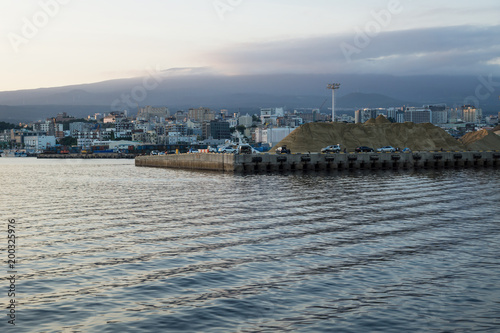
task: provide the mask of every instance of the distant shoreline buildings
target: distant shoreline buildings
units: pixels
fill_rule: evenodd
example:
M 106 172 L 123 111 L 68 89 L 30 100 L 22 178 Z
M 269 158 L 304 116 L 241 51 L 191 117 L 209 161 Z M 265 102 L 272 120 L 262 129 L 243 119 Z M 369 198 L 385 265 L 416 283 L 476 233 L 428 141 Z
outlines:
M 128 111 L 117 111 L 90 115 L 85 119 L 76 119 L 65 113 L 61 113 L 52 118 L 27 124 L 21 129 L 13 129 L 0 132 L 0 144 L 4 148 L 23 148 L 35 151 L 42 151 L 60 145 L 70 145 L 85 149 L 115 141 L 127 142 L 131 145 L 147 144 L 152 145 L 173 145 L 177 144 L 192 145 L 197 144 L 220 145 L 240 137 L 253 144 L 266 147 L 272 147 L 288 135 L 296 128 L 306 123 L 331 121 L 331 115 L 322 113 L 317 109 L 287 110 L 283 107 L 262 107 L 259 114 L 242 114 L 224 109 L 217 111 L 205 107 L 193 108 L 171 112 L 167 106 L 139 106 L 137 115 L 131 117 Z M 372 118 L 376 118 L 381 115 L 396 123 L 412 122 L 417 123 L 431 123 L 446 130 L 455 137 L 461 136 L 467 132 L 495 126 L 498 122 L 498 116 L 483 117 L 482 110 L 471 105 L 452 108 L 442 104 L 417 107 L 404 106 L 396 108 L 367 108 L 356 110 L 353 117 L 345 114 L 336 115 L 336 121 L 355 123 L 363 123 Z

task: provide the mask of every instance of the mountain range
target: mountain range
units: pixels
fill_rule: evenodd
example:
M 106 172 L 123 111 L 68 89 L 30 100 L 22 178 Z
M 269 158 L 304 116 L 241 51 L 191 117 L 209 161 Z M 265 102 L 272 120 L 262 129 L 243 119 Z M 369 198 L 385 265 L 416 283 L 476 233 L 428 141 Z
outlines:
M 204 74 L 182 75 L 172 75 L 170 71 L 164 71 L 150 77 L 138 77 L 60 87 L 0 92 L 0 121 L 19 122 L 28 122 L 53 116 L 60 112 L 65 112 L 76 117 L 83 117 L 90 114 L 128 109 L 129 114 L 134 114 L 139 106 L 151 105 L 156 106 L 167 106 L 173 111 L 203 106 L 215 109 L 255 113 L 262 107 L 270 107 L 283 106 L 288 109 L 320 108 L 324 112 L 328 112 L 331 107 L 331 91 L 325 88 L 328 83 L 338 82 L 342 85 L 336 92 L 336 109 L 352 110 L 368 107 L 379 107 L 418 106 L 442 103 L 454 107 L 466 104 L 474 104 L 482 108 L 484 114 L 495 114 L 500 111 L 497 78 L 484 76 L 393 76 L 387 75 L 275 74 L 271 75 L 227 76 Z

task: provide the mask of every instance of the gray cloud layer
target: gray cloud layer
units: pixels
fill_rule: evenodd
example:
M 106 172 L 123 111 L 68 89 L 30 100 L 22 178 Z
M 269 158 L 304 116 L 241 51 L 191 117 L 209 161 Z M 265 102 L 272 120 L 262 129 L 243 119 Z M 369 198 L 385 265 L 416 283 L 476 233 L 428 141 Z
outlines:
M 498 75 L 500 71 L 500 26 L 455 26 L 422 29 L 381 32 L 371 36 L 360 29 L 355 34 L 334 35 L 305 39 L 297 39 L 251 44 L 241 44 L 236 47 L 207 55 L 218 65 L 232 72 L 253 74 L 260 73 L 286 72 L 295 73 L 365 73 L 403 75 L 430 74 L 462 75 L 467 74 L 489 74 Z

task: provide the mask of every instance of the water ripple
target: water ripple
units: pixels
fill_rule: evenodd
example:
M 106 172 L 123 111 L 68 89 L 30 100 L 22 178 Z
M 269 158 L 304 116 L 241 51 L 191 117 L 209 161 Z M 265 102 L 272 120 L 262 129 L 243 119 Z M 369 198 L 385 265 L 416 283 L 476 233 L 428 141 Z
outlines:
M 335 172 L 324 174 L 261 175 L 240 176 L 175 170 L 136 168 L 130 160 L 87 160 L 74 164 L 62 160 L 2 159 L 0 178 L 6 198 L 17 198 L 0 202 L 0 211 L 18 221 L 19 256 L 18 301 L 23 310 L 15 329 L 20 332 L 186 332 L 309 332 L 500 331 L 500 264 L 500 224 L 498 202 L 500 198 L 500 171 L 488 169 L 405 172 Z

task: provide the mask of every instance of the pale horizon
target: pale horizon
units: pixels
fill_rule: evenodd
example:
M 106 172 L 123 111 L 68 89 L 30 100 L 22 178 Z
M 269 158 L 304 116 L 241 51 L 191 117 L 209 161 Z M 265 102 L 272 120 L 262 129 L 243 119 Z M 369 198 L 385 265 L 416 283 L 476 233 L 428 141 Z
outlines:
M 151 69 L 187 68 L 199 72 L 222 75 L 266 74 L 270 73 L 317 74 L 332 73 L 412 75 L 430 74 L 451 75 L 498 75 L 500 71 L 500 19 L 498 15 L 500 4 L 496 1 L 457 2 L 433 1 L 360 1 L 355 4 L 336 1 L 315 0 L 305 4 L 301 1 L 261 1 L 195 0 L 187 2 L 171 1 L 108 1 L 104 3 L 93 0 L 82 2 L 67 0 L 41 0 L 18 3 L 4 2 L 0 5 L 3 26 L 1 44 L 4 57 L 1 67 L 0 91 L 9 91 L 83 84 L 145 75 Z

